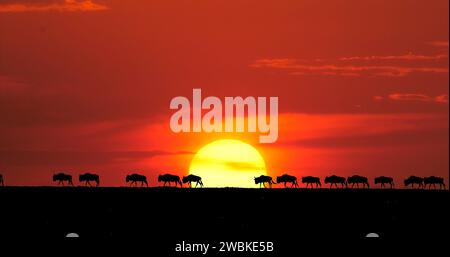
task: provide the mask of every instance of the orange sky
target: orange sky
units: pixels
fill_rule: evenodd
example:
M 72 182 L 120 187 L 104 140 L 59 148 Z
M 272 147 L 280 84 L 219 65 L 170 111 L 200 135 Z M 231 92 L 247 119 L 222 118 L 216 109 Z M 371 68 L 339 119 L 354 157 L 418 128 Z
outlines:
M 448 41 L 449 17 L 447 0 L 347 1 L 190 1 L 1 0 L 0 5 L 0 170 L 8 184 L 19 185 L 50 184 L 51 174 L 58 170 L 66 170 L 74 175 L 86 171 L 93 171 L 102 175 L 103 185 L 123 185 L 123 175 L 136 170 L 149 176 L 151 185 L 156 185 L 156 175 L 162 172 L 183 173 L 187 171 L 192 155 L 205 144 L 219 138 L 239 138 L 254 145 L 263 155 L 271 175 L 289 172 L 297 176 L 308 175 L 324 176 L 334 173 L 346 176 L 355 173 L 368 176 L 389 175 L 399 180 L 411 174 L 443 176 L 448 182 L 449 170 Z M 172 97 L 180 95 L 191 97 L 192 88 L 202 88 L 203 95 L 228 96 L 278 96 L 280 116 L 279 139 L 275 144 L 258 144 L 257 135 L 242 134 L 173 134 L 169 127 L 170 111 L 168 107 Z

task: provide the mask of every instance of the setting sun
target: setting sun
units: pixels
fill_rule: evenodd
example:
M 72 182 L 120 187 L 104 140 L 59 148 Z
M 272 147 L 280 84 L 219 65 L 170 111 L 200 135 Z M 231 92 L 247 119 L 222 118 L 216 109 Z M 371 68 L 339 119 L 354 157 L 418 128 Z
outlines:
M 257 150 L 252 146 L 241 141 L 229 139 L 215 141 L 201 148 L 194 157 L 190 165 L 189 173 L 201 176 L 206 187 L 255 187 L 254 177 L 266 174 L 266 168 L 264 160 Z

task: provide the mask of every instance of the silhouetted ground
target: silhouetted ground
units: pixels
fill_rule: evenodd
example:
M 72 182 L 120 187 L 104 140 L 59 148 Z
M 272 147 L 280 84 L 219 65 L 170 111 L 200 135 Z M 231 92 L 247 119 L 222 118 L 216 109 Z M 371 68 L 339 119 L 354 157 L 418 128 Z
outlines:
M 64 238 L 67 233 L 76 232 L 83 238 L 153 238 L 157 236 L 156 246 L 169 251 L 176 242 L 183 240 L 234 240 L 273 240 L 287 249 L 297 242 L 308 240 L 362 239 L 370 232 L 378 233 L 382 238 L 394 239 L 425 238 L 441 237 L 443 231 L 448 231 L 449 226 L 448 191 L 428 190 L 371 190 L 357 189 L 353 190 L 321 189 L 245 189 L 229 188 L 213 189 L 147 188 L 126 188 L 42 187 L 2 187 L 0 191 L 1 206 L 0 219 L 4 225 L 0 231 L 0 237 L 28 237 L 37 235 L 41 238 Z

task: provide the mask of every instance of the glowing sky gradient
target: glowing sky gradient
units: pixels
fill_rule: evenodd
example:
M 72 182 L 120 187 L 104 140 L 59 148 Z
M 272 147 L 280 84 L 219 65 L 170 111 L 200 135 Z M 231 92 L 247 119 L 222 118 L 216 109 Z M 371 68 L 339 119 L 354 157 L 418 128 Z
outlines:
M 394 176 L 398 184 L 403 177 L 414 174 L 422 176 L 432 175 L 449 178 L 449 89 L 448 0 L 405 0 L 391 1 L 368 0 L 324 1 L 208 1 L 36 0 L 1 0 L 0 5 L 0 171 L 9 185 L 49 185 L 54 171 L 65 170 L 74 175 L 86 171 L 99 172 L 104 186 L 123 186 L 125 174 L 136 172 L 147 174 L 150 186 L 155 186 L 158 173 L 186 174 L 193 154 L 203 146 L 217 139 L 230 138 L 240 139 L 257 147 L 266 162 L 268 174 L 274 176 L 287 172 L 297 176 L 312 175 L 323 177 L 332 173 L 345 176 L 356 173 L 371 178 L 377 175 Z M 173 134 L 169 127 L 169 101 L 176 96 L 192 96 L 192 88 L 202 88 L 203 95 L 226 96 L 278 96 L 280 116 L 279 138 L 276 144 L 258 144 L 258 134 Z

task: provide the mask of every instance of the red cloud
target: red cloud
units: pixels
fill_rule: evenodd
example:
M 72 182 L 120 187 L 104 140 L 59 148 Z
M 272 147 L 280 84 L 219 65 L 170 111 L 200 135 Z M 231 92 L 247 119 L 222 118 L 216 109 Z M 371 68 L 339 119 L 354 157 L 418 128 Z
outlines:
M 320 74 L 318 75 L 353 76 L 363 75 L 378 76 L 394 76 L 399 77 L 408 75 L 412 73 L 448 73 L 448 67 L 415 67 L 391 65 L 359 65 L 355 64 L 353 65 L 331 64 L 306 64 L 300 63 L 295 59 L 259 59 L 249 66 L 255 68 L 260 68 L 283 69 L 291 70 L 290 74 L 293 75 Z
M 402 60 L 409 61 L 422 60 L 420 61 L 429 60 L 437 60 L 448 59 L 448 55 L 446 54 L 430 55 L 426 55 L 414 54 L 410 52 L 410 53 L 402 55 L 397 55 L 375 56 L 361 56 L 343 57 L 339 59 L 342 61 L 364 61 L 385 60 Z M 447 45 L 448 47 L 448 43 L 447 41 Z
M 429 102 L 444 103 L 448 103 L 448 95 L 444 94 L 434 97 L 425 94 L 409 93 L 393 93 L 388 96 L 390 100 L 401 101 L 408 101 Z
M 55 11 L 64 12 L 69 11 L 67 12 L 82 11 L 100 11 L 107 10 L 109 7 L 99 4 L 95 3 L 91 0 L 65 0 L 61 2 L 41 4 L 30 4 L 28 3 L 24 4 L 20 3 L 12 4 L 0 4 L 0 12 L 6 13 L 27 12 L 36 12 Z
M 449 103 L 449 96 L 448 94 L 445 94 L 435 97 L 435 102 L 442 103 Z
M 431 41 L 433 42 L 429 42 L 429 46 L 430 45 L 437 47 L 443 47 L 448 48 L 449 46 L 449 41 Z

